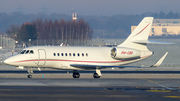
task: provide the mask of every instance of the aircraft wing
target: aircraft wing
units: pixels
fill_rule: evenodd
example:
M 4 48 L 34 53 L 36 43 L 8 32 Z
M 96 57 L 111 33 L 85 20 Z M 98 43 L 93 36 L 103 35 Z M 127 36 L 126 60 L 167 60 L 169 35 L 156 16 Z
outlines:
M 119 66 L 115 66 L 111 65 L 113 66 L 109 65 L 92 65 L 78 64 L 72 64 L 69 66 L 71 66 L 78 68 L 82 68 L 91 69 L 95 69 L 99 68 L 97 69 L 108 68 L 117 68 L 115 67 L 120 68 L 147 68 L 149 67 L 141 66 L 127 66 L 123 65 Z
M 162 63 L 166 56 L 167 56 L 168 52 L 166 52 L 154 65 L 150 66 L 132 66 L 122 65 L 118 66 L 110 65 L 96 65 L 82 64 L 71 64 L 69 65 L 77 68 L 88 69 L 95 69 L 110 68 L 117 68 L 115 67 L 120 68 L 144 68 L 157 67 Z

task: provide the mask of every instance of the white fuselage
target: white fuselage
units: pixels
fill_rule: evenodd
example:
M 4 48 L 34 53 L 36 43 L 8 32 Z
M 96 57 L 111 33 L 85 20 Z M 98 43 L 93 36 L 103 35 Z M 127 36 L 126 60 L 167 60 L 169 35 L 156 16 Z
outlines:
M 150 51 L 140 51 L 140 55 L 139 58 L 121 59 L 116 59 L 111 56 L 111 49 L 112 51 L 113 47 L 72 47 L 48 46 L 37 46 L 33 47 L 29 47 L 22 50 L 33 50 L 34 53 L 32 54 L 29 53 L 25 54 L 18 54 L 13 56 L 9 58 L 4 61 L 7 64 L 16 66 L 31 67 L 44 67 L 60 69 L 79 70 L 92 69 L 90 68 L 80 68 L 69 66 L 72 64 L 90 65 L 94 65 L 113 66 L 118 66 L 131 63 L 134 62 L 144 59 L 152 55 L 152 52 Z M 127 56 L 132 57 L 129 55 L 133 55 L 134 50 L 127 48 L 121 47 L 119 50 L 123 49 L 121 50 L 123 51 L 119 51 L 119 54 L 121 54 L 125 57 Z

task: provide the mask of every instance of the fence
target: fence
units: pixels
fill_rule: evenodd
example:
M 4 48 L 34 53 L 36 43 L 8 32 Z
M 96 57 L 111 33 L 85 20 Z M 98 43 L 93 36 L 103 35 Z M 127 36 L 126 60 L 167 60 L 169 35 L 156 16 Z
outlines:
M 91 39 L 89 40 L 57 40 L 59 39 L 55 40 L 56 39 L 49 40 L 43 39 L 45 40 L 38 40 L 38 39 L 32 42 L 30 40 L 28 44 L 31 45 L 36 46 L 43 45 L 58 46 L 62 44 L 63 42 L 63 45 L 70 46 L 95 46 L 93 45 L 103 46 L 104 44 L 104 40 Z
M 29 41 L 25 44 L 28 46 L 58 46 L 62 44 L 63 42 L 63 45 L 68 46 L 97 46 L 112 45 L 117 45 L 115 44 L 120 42 L 118 42 L 113 39 L 110 40 L 106 39 L 107 40 L 103 39 L 97 39 L 81 40 L 75 40 L 77 39 L 71 40 L 62 40 L 58 39 L 60 40 L 56 39 L 46 40 L 47 39 L 42 40 L 36 39 L 38 40 L 27 40 Z M 23 42 L 18 42 L 14 40 L 15 39 L 9 37 L 6 35 L 0 35 L 0 47 L 5 48 L 23 48 Z
M 10 38 L 6 35 L 0 35 L 0 48 L 11 48 L 15 47 L 15 40 L 11 38 Z

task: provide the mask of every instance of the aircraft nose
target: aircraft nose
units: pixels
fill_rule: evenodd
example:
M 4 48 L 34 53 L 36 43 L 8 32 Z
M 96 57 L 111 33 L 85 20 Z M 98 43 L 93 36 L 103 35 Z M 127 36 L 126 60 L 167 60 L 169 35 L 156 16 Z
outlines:
M 4 61 L 5 64 L 10 64 L 10 62 L 11 62 L 9 58 L 5 60 Z
M 4 60 L 4 63 L 7 64 L 8 64 L 8 59 Z
M 18 56 L 13 56 L 11 57 L 10 57 L 4 60 L 4 64 L 16 66 L 19 65 L 15 62 L 17 61 L 21 61 L 20 60 Z

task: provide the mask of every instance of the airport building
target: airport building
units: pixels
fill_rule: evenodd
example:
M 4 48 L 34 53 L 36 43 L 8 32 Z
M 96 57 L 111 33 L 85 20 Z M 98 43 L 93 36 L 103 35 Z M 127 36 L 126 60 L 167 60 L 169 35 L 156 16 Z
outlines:
M 152 29 L 150 33 L 150 36 L 160 36 L 175 35 L 180 35 L 180 19 L 155 19 L 153 20 Z M 138 26 L 131 26 L 131 33 L 136 27 Z

